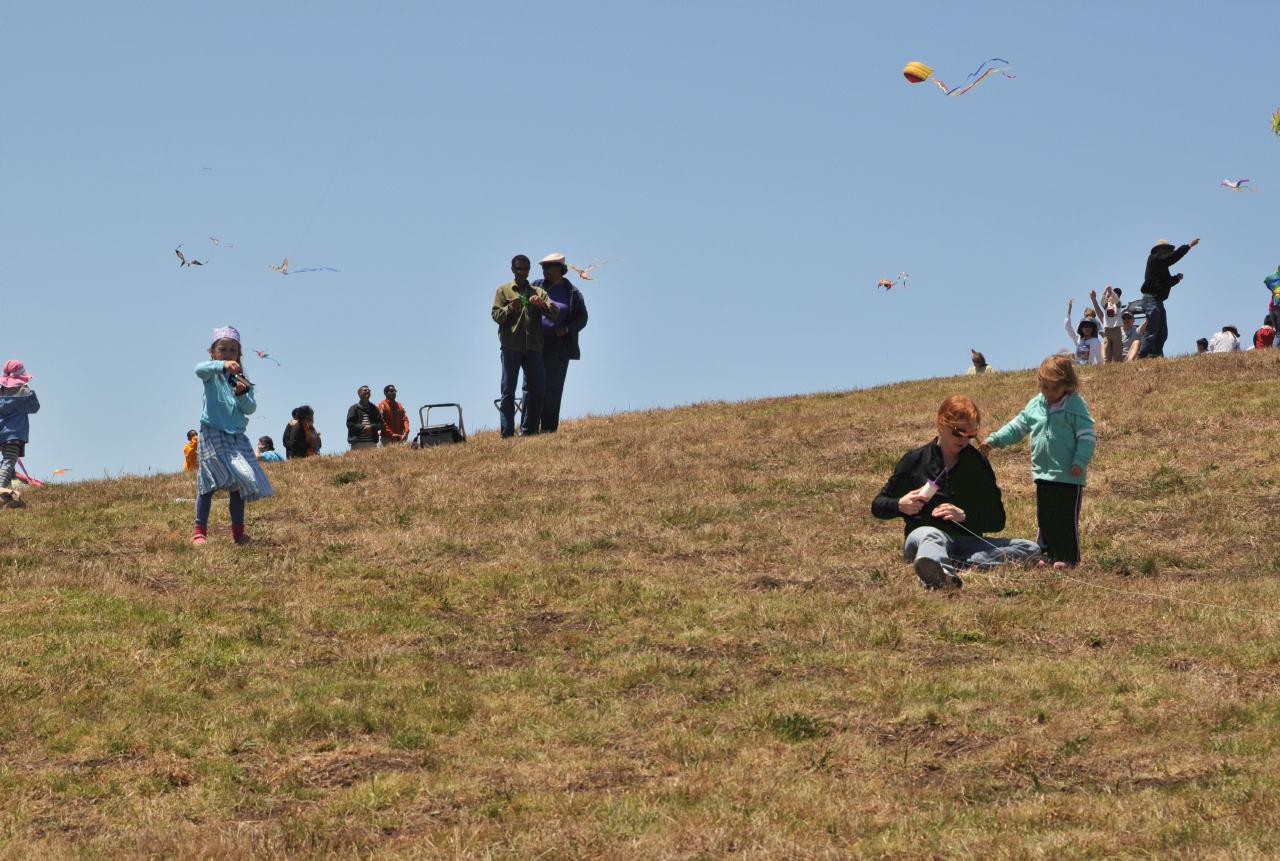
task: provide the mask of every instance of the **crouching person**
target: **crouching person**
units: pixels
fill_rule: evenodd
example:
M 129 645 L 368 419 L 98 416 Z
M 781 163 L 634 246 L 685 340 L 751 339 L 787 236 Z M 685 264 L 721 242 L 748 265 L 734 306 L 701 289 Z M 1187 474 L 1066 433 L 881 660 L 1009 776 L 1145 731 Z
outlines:
M 959 587 L 963 584 L 956 571 L 965 567 L 988 567 L 1037 557 L 1041 550 L 1035 542 L 1023 539 L 984 538 L 985 534 L 1003 531 L 1006 519 L 1002 498 L 991 464 L 970 444 L 980 431 L 980 412 L 972 400 L 962 395 L 954 395 L 943 401 L 936 416 L 937 438 L 906 453 L 872 503 L 872 514 L 879 519 L 904 518 L 904 559 L 911 564 L 924 588 Z

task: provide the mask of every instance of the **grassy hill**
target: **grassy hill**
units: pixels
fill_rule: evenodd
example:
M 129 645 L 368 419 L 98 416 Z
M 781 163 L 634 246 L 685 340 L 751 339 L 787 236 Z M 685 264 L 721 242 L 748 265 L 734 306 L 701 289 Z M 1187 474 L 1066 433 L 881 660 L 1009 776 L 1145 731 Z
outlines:
M 1099 448 L 1083 513 L 1085 564 L 1066 578 L 1035 570 L 970 577 L 961 593 L 925 593 L 900 560 L 901 525 L 872 520 L 868 503 L 904 449 L 929 439 L 937 403 L 954 391 L 974 396 L 991 431 L 1036 392 L 1031 371 L 928 380 L 861 391 L 591 418 L 569 423 L 555 436 L 501 442 L 493 433 L 429 452 L 381 451 L 276 465 L 277 498 L 249 507 L 252 548 L 231 545 L 224 496 L 216 501 L 208 548 L 189 546 L 193 480 L 179 475 L 58 486 L 30 493 L 28 511 L 0 511 L 0 857 L 406 857 L 569 858 L 1274 857 L 1280 850 L 1280 468 L 1280 350 L 1089 369 L 1083 391 L 1099 424 Z M 1025 445 L 993 454 L 1015 535 L 1034 535 L 1034 497 Z

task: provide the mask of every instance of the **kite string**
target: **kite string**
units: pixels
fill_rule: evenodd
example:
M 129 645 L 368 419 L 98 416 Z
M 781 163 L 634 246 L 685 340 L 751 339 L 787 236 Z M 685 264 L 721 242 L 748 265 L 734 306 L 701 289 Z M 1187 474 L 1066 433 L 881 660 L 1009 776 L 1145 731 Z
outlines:
M 1277 619 L 1277 614 L 1264 610 L 1199 601 L 1161 594 L 1116 588 L 1096 583 L 1063 572 L 1057 569 L 1059 573 L 1051 577 L 1029 580 L 1024 578 L 1021 582 L 1045 582 L 1051 580 L 1065 580 L 1092 588 L 1114 593 L 1217 609 L 1252 614 L 1269 619 Z M 997 551 L 1001 549 L 982 536 L 960 523 L 953 521 L 951 522 Z M 1000 580 L 995 575 L 976 569 L 969 569 L 969 573 L 987 577 L 994 581 Z

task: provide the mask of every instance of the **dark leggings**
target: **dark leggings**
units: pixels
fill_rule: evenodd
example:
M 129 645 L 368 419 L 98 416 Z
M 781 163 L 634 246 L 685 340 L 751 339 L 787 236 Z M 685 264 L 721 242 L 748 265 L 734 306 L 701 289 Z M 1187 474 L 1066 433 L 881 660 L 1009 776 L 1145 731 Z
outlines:
M 1039 530 L 1038 542 L 1051 561 L 1060 561 L 1075 566 L 1079 561 L 1079 542 L 1078 523 L 1083 491 L 1083 485 L 1043 480 L 1036 480 L 1037 523 Z
M 195 523 L 199 526 L 206 526 L 209 518 L 214 491 L 197 496 L 195 512 Z M 236 525 L 242 525 L 244 521 L 245 504 L 238 491 L 232 491 L 229 497 L 229 510 L 232 523 Z

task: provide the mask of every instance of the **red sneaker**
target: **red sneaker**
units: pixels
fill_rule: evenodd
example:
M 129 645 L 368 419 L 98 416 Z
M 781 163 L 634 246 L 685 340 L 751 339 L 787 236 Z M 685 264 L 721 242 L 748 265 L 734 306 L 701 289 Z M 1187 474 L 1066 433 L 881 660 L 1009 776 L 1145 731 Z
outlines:
M 252 539 L 245 533 L 245 529 L 243 524 L 232 524 L 232 533 L 234 543 L 238 545 L 246 545 L 252 543 Z
M 191 541 L 193 545 L 202 546 L 206 544 L 207 540 L 207 527 L 202 525 L 195 525 Z

